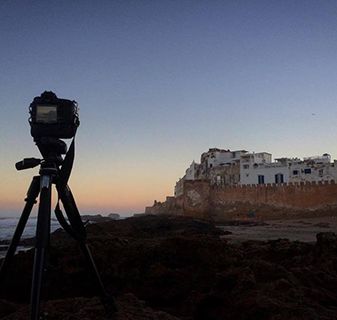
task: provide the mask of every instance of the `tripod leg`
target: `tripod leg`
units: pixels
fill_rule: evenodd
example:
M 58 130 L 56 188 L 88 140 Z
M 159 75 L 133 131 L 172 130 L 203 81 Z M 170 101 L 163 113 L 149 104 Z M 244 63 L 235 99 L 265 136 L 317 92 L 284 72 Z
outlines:
M 40 179 L 37 175 L 36 177 L 34 177 L 28 190 L 26 200 L 25 198 L 26 203 L 13 236 L 12 240 L 10 244 L 0 270 L 0 284 L 3 280 L 4 279 L 11 261 L 15 253 L 21 237 L 25 227 L 33 206 L 36 202 L 36 198 L 38 197 L 40 188 L 39 183 Z
M 97 290 L 100 291 L 101 302 L 103 303 L 105 310 L 109 313 L 113 313 L 117 311 L 117 308 L 115 304 L 114 300 L 106 291 L 103 283 L 94 261 L 92 255 L 88 246 L 84 241 L 80 241 L 80 247 L 83 254 L 84 255 L 88 265 L 92 274 L 95 279 L 97 287 Z
M 51 207 L 51 177 L 46 175 L 42 175 L 40 179 L 40 200 L 38 214 L 36 235 L 35 254 L 34 258 L 33 275 L 32 283 L 31 300 L 31 320 L 39 320 L 39 310 L 41 290 L 42 281 L 45 264 L 45 259 L 50 236 L 50 229 Z
M 62 188 L 58 187 L 57 189 L 61 200 L 65 209 L 72 230 L 72 234 L 75 234 L 75 237 L 79 242 L 81 250 L 86 260 L 88 266 L 95 280 L 96 285 L 97 289 L 100 294 L 101 300 L 105 308 L 108 313 L 113 313 L 117 311 L 117 309 L 114 300 L 106 291 L 95 263 L 89 248 L 86 242 L 86 231 L 84 225 L 82 221 L 74 198 L 68 185 L 67 187 Z

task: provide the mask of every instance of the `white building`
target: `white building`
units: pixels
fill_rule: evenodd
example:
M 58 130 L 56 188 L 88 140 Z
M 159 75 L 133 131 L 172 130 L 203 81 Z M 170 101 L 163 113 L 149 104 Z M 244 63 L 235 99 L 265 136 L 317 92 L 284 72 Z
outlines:
M 201 163 L 203 170 L 208 169 L 227 164 L 235 163 L 236 162 L 240 162 L 240 157 L 248 152 L 244 150 L 231 151 L 229 150 L 220 149 L 216 148 L 212 148 L 207 152 L 203 153 L 201 156 Z
M 278 184 L 291 182 L 296 183 L 309 181 L 314 182 L 337 180 L 337 161 L 331 162 L 331 158 L 329 154 L 324 154 L 320 156 L 307 157 L 302 160 L 298 158 L 279 158 L 272 162 L 272 155 L 267 152 L 249 153 L 244 150 L 233 151 L 215 148 L 211 148 L 206 152 L 201 155 L 201 160 L 200 164 L 193 162 L 186 171 L 184 176 L 176 183 L 175 190 L 175 197 L 179 196 L 183 194 L 184 180 L 197 180 L 204 179 L 209 180 L 211 184 L 222 185 L 235 185 L 239 184 L 243 185 L 252 184 Z
M 182 195 L 183 193 L 183 188 L 184 180 L 185 176 L 182 178 L 181 178 L 176 182 L 174 190 L 174 196 L 177 197 Z
M 263 152 L 264 153 L 258 153 L 250 154 L 242 158 L 240 164 L 240 184 L 246 185 L 247 184 L 255 184 L 278 183 L 283 183 L 289 180 L 289 172 L 288 167 L 281 162 L 271 162 L 271 154 Z
M 193 161 L 188 169 L 186 170 L 184 178 L 186 179 L 184 180 L 196 180 L 197 178 L 198 177 L 200 164 L 198 164 Z
M 331 163 L 331 158 L 329 154 L 325 154 L 322 156 L 317 156 L 305 158 L 301 160 L 297 158 L 283 158 L 275 159 L 275 162 L 271 162 L 271 154 L 262 161 L 260 161 L 263 156 L 257 157 L 258 153 L 251 157 L 247 154 L 241 158 L 240 167 L 240 184 L 248 184 L 287 183 L 291 182 L 296 183 L 309 181 L 310 182 L 328 181 L 337 179 L 336 162 Z
M 177 197 L 183 194 L 183 184 L 185 180 L 196 180 L 199 178 L 200 170 L 200 164 L 195 163 L 195 161 L 193 161 L 189 167 L 189 168 L 186 169 L 185 174 L 184 176 L 177 181 L 175 186 L 174 193 L 175 197 Z
M 191 164 L 185 171 L 185 175 L 176 182 L 174 193 L 176 197 L 183 194 L 183 185 L 185 180 L 192 180 L 207 179 L 211 181 L 211 183 L 226 184 L 238 184 L 240 175 L 239 168 L 241 156 L 248 152 L 244 150 L 233 151 L 215 148 L 211 148 L 206 152 L 202 154 L 200 164 L 193 162 Z

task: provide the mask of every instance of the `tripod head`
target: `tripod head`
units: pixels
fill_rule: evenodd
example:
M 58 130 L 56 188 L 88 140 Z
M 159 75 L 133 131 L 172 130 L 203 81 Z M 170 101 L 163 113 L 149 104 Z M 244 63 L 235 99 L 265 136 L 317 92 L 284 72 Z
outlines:
M 65 142 L 57 138 L 47 137 L 42 137 L 44 138 L 36 139 L 35 141 L 38 148 L 44 160 L 50 162 L 55 162 L 56 165 L 61 165 L 63 161 L 62 155 L 65 155 L 67 152 L 67 146 Z
M 35 141 L 38 148 L 43 158 L 44 159 L 30 158 L 24 158 L 23 160 L 16 163 L 15 166 L 17 170 L 23 170 L 35 167 L 43 163 L 52 163 L 55 167 L 59 167 L 63 162 L 63 157 L 61 156 L 67 154 L 67 146 L 65 142 L 59 139 L 55 138 L 47 137 L 43 137 Z

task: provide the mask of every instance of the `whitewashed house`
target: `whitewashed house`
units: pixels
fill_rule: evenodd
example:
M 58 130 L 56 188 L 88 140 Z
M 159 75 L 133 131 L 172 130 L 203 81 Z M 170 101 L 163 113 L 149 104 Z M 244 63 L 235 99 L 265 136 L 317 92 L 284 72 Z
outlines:
M 200 164 L 193 162 L 186 170 L 185 175 L 175 184 L 175 197 L 179 196 L 183 194 L 184 180 L 209 180 L 211 184 L 220 186 L 231 185 L 273 184 L 309 182 L 319 182 L 337 180 L 337 161 L 331 162 L 331 156 L 327 154 L 305 158 L 302 160 L 298 158 L 278 158 L 272 161 L 272 154 L 267 152 L 249 153 L 244 150 L 233 151 L 215 148 L 211 148 L 206 152 L 202 154 Z
M 322 156 L 317 156 L 305 158 L 302 160 L 298 158 L 281 158 L 275 159 L 275 163 L 271 161 L 271 155 L 262 161 L 261 159 L 265 153 L 260 153 L 260 157 L 253 154 L 254 156 L 245 155 L 241 157 L 240 168 L 240 184 L 244 185 L 249 184 L 286 183 L 293 182 L 291 183 L 307 182 L 314 182 L 335 180 L 337 177 L 336 162 L 331 163 L 331 158 L 329 154 L 325 154 Z

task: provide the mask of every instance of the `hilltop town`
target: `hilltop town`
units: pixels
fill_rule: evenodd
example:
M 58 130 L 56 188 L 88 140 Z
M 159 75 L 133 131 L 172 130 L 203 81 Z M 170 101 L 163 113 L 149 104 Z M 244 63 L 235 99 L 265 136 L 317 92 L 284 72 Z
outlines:
M 235 151 L 213 148 L 201 154 L 200 164 L 193 161 L 186 170 L 185 175 L 177 181 L 174 190 L 174 197 L 168 197 L 164 203 L 155 201 L 154 206 L 145 208 L 147 213 L 170 213 L 183 214 L 207 217 L 230 218 L 243 215 L 258 216 L 277 216 L 282 211 L 291 209 L 293 214 L 316 214 L 329 210 L 337 206 L 337 160 L 331 161 L 331 157 L 327 152 L 321 156 L 314 156 L 301 159 L 296 157 L 292 158 L 283 157 L 272 160 L 272 154 L 265 152 L 249 152 L 245 150 L 239 150 Z

